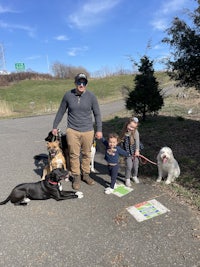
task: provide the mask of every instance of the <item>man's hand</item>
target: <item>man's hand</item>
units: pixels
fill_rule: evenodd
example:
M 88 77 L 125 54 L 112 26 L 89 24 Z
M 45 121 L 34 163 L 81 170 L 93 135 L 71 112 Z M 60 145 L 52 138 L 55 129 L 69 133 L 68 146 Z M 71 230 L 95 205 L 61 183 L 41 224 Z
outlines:
M 103 135 L 102 136 L 102 132 L 96 132 L 95 137 L 97 139 L 101 139 Z
M 57 129 L 53 129 L 52 132 L 53 135 L 56 136 L 58 135 L 58 130 Z

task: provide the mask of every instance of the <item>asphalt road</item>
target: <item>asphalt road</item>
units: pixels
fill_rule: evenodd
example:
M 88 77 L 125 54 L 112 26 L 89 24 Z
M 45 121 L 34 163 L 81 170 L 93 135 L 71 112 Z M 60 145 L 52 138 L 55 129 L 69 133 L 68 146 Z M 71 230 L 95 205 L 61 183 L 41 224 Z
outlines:
M 104 195 L 104 188 L 109 179 L 105 162 L 101 153 L 97 152 L 95 159 L 95 166 L 98 172 L 91 175 L 97 183 L 93 186 L 89 186 L 84 183 L 81 184 L 81 190 L 84 194 L 84 198 L 58 202 L 54 200 L 40 201 L 31 201 L 28 207 L 17 207 L 9 203 L 0 207 L 0 234 L 1 238 L 0 247 L 0 266 L 13 267 L 37 267 L 41 266 L 56 267 L 150 267 L 170 267 L 174 266 L 193 267 L 200 266 L 200 243 L 196 233 L 200 229 L 199 218 L 195 212 L 175 198 L 160 190 L 153 179 L 142 180 L 140 184 L 134 185 L 134 190 L 121 198 L 114 195 Z M 24 182 L 39 181 L 42 167 L 33 158 L 36 154 L 46 153 L 44 138 L 51 129 L 54 115 L 5 120 L 0 120 L 0 145 L 1 187 L 0 200 L 5 199 L 15 185 Z M 150 199 L 156 199 L 171 211 L 164 214 L 139 223 L 125 208 Z M 103 117 L 123 109 L 123 102 L 101 106 Z M 63 182 L 63 188 L 71 190 L 71 183 Z M 61 129 L 65 128 L 65 119 L 62 120 Z

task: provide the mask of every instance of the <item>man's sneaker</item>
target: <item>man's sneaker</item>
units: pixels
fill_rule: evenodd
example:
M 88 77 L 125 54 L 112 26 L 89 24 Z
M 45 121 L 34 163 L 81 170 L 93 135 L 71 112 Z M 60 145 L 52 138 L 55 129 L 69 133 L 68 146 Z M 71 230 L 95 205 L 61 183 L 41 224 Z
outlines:
M 126 179 L 125 181 L 125 185 L 128 187 L 131 187 L 131 184 L 130 179 Z
M 137 184 L 141 183 L 140 182 L 138 178 L 136 177 L 138 176 L 134 176 L 133 178 L 132 176 L 133 181 Z
M 105 194 L 109 194 L 113 193 L 114 189 L 113 189 L 109 187 L 105 188 Z
M 82 180 L 84 181 L 89 185 L 94 185 L 95 183 L 95 181 L 88 175 L 90 174 L 84 173 L 83 176 Z

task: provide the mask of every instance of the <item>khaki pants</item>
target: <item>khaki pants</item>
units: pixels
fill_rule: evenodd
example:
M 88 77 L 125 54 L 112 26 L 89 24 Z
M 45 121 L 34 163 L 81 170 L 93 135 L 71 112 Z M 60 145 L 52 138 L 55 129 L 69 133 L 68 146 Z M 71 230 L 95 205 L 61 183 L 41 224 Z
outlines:
M 72 173 L 72 175 L 80 175 L 82 171 L 82 173 L 90 173 L 91 152 L 91 148 L 93 141 L 94 135 L 94 131 L 82 132 L 77 131 L 70 128 L 69 127 L 66 131 L 67 140 L 69 152 L 70 164 L 70 169 Z M 80 157 L 81 154 L 81 159 Z

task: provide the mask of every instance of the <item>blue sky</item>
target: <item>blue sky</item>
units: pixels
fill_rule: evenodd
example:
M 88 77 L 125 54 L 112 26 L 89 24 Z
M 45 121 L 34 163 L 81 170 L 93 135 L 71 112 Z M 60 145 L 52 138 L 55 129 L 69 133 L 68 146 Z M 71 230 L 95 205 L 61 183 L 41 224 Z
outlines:
M 169 47 L 161 43 L 162 38 L 166 36 L 165 29 L 170 26 L 170 23 L 175 16 L 182 18 L 186 18 L 183 11 L 188 7 L 192 12 L 197 6 L 196 0 L 81 0 L 28 0 L 0 0 L 0 70 L 6 67 L 6 70 L 10 72 L 15 71 L 15 63 L 21 62 L 25 64 L 26 70 L 31 70 L 44 73 L 51 72 L 51 66 L 56 62 L 77 67 L 82 66 L 93 75 L 100 75 L 105 72 L 110 73 L 121 70 L 133 70 L 130 57 L 138 61 L 145 54 L 155 61 L 154 69 L 162 69 L 165 67 L 158 62 L 169 55 Z

